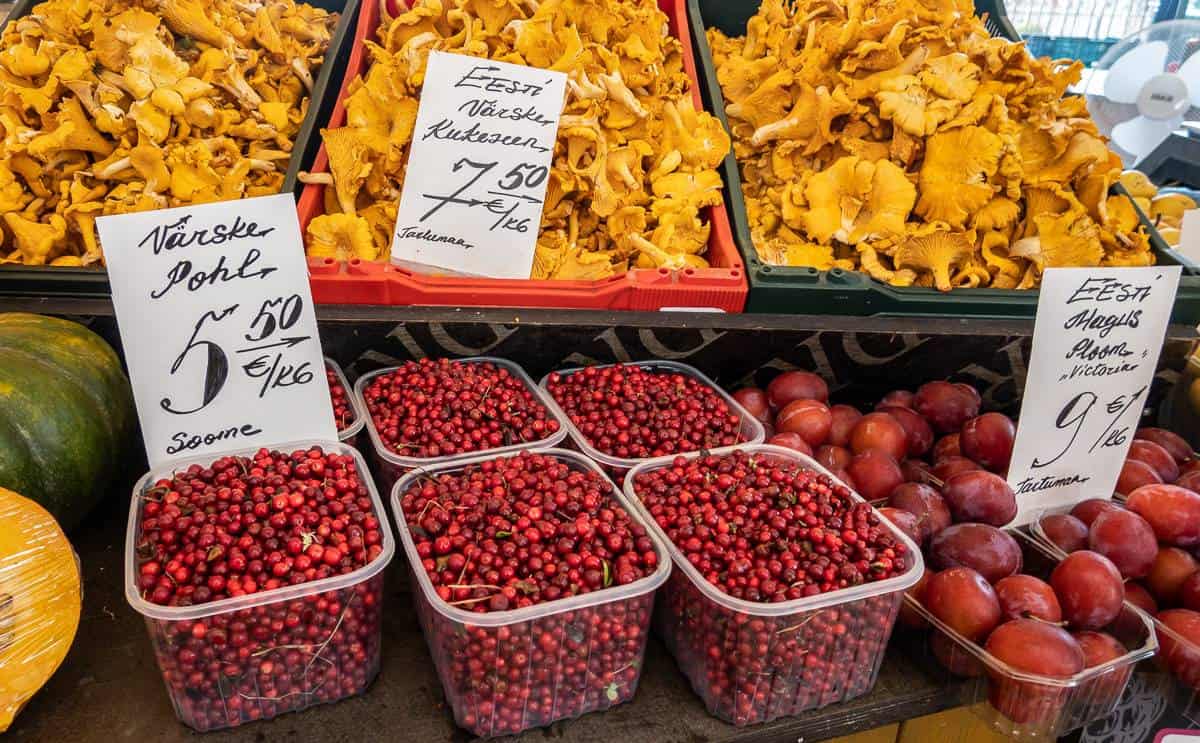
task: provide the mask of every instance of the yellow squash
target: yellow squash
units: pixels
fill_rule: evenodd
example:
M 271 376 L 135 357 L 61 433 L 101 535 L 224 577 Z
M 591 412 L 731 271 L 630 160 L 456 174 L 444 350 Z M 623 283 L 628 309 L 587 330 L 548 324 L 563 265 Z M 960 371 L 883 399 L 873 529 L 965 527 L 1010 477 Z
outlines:
M 81 584 L 78 566 L 70 544 L 54 518 L 36 502 L 0 487 L 0 733 L 6 731 L 21 708 L 53 674 L 67 654 L 78 627 L 81 609 Z

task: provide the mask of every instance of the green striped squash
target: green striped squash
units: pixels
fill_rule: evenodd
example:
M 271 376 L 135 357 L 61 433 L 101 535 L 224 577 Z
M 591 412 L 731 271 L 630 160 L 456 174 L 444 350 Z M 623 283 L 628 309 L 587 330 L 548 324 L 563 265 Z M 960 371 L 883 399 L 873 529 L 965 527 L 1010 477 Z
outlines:
M 0 487 L 11 489 L 43 505 L 67 531 L 78 525 L 87 512 L 106 494 L 122 461 L 137 422 L 130 387 L 115 351 L 102 339 L 79 323 L 27 313 L 0 313 Z

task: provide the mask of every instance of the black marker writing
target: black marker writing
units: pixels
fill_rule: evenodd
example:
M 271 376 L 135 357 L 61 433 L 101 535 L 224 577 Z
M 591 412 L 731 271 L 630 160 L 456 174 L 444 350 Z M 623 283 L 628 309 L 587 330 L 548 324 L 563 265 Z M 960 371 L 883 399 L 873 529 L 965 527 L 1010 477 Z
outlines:
M 1061 381 L 1078 378 L 1115 376 L 1139 370 L 1139 366 L 1130 364 L 1124 361 L 1114 364 L 1102 362 L 1075 365 L 1070 372 L 1062 376 Z
M 475 246 L 457 236 L 440 234 L 417 226 L 407 226 L 400 228 L 397 232 L 398 236 L 403 239 L 411 239 L 429 242 L 452 244 L 467 250 L 471 249 Z
M 1041 468 L 1050 465 L 1062 458 L 1074 445 L 1091 413 L 1099 401 L 1099 397 L 1093 392 L 1085 391 L 1077 394 L 1068 401 L 1059 412 L 1055 420 L 1057 430 L 1070 432 L 1070 438 L 1057 454 L 1052 459 L 1044 460 L 1035 457 L 1030 465 L 1034 468 Z M 1130 426 L 1117 427 L 1126 414 L 1138 401 L 1148 388 L 1144 386 L 1131 396 L 1119 395 L 1103 404 L 1104 411 L 1109 417 L 1108 424 L 1094 440 L 1088 450 L 1089 454 L 1099 448 L 1106 448 L 1123 445 L 1127 440 Z
M 184 415 L 196 412 L 206 407 L 214 400 L 226 383 L 228 375 L 228 359 L 223 349 L 216 343 L 198 338 L 207 321 L 219 322 L 230 316 L 240 305 L 235 304 L 218 311 L 209 310 L 205 312 L 196 323 L 188 342 L 170 368 L 170 374 L 175 375 L 193 350 L 202 349 L 207 350 L 202 398 L 200 406 L 187 410 L 174 409 L 171 398 L 165 397 L 160 400 L 160 406 L 168 412 L 178 415 Z
M 254 247 L 245 254 L 239 267 L 232 271 L 227 267 L 227 255 L 219 256 L 217 263 L 210 271 L 195 269 L 192 260 L 181 259 L 167 274 L 167 284 L 151 292 L 151 298 L 156 299 L 162 298 L 174 287 L 182 284 L 190 293 L 207 286 L 212 286 L 242 279 L 264 278 L 277 271 L 277 267 L 267 266 L 255 267 L 262 255 L 261 251 Z
M 257 396 L 261 399 L 272 389 L 306 384 L 312 381 L 314 377 L 309 362 L 304 362 L 298 365 L 294 365 L 284 362 L 282 354 L 277 353 L 272 356 L 268 354 L 261 355 L 242 367 L 245 374 L 251 378 L 263 380 Z
M 548 168 L 530 163 L 520 163 L 512 167 L 496 184 L 501 190 L 487 190 L 487 194 L 494 198 L 480 199 L 471 197 L 465 193 L 500 164 L 498 161 L 488 162 L 476 162 L 463 158 L 453 164 L 452 171 L 457 172 L 465 168 L 473 168 L 478 172 L 450 195 L 439 195 L 425 193 L 421 196 L 437 203 L 419 219 L 422 223 L 448 205 L 482 209 L 499 217 L 489 227 L 490 232 L 499 229 L 523 233 L 529 230 L 534 217 L 521 218 L 512 215 L 519 207 L 530 204 L 539 205 L 541 200 L 515 191 L 519 189 L 535 189 L 544 184 L 549 174 Z M 464 242 L 439 235 L 439 239 L 433 241 L 460 244 Z
M 1067 304 L 1083 301 L 1114 301 L 1120 303 L 1131 301 L 1136 302 L 1141 302 L 1149 298 L 1151 286 L 1138 286 L 1110 278 L 1089 277 L 1075 290 L 1067 301 Z
M 1081 429 L 1085 418 L 1098 399 L 1093 392 L 1082 392 L 1068 401 L 1060 411 L 1055 421 L 1056 428 L 1060 430 L 1067 429 L 1074 426 L 1070 439 L 1057 455 L 1051 459 L 1043 461 L 1035 457 L 1030 465 L 1034 468 L 1045 467 L 1057 461 L 1069 450 L 1074 443 Z
M 1043 477 L 1039 479 L 1025 478 L 1018 483 L 1016 494 L 1034 493 L 1053 488 L 1089 482 L 1090 477 L 1075 474 L 1061 477 Z
M 269 298 L 264 300 L 250 324 L 251 330 L 258 329 L 258 333 L 254 335 L 247 333 L 243 336 L 246 340 L 254 342 L 263 340 L 274 334 L 278 330 L 287 330 L 291 328 L 300 320 L 304 305 L 303 299 L 298 293 L 284 297 Z
M 526 95 L 537 97 L 543 90 L 545 86 L 504 77 L 496 73 L 502 68 L 498 66 L 481 64 L 475 66 L 465 75 L 455 83 L 455 88 L 477 88 L 493 93 L 502 93 Z
M 1101 344 L 1089 338 L 1084 338 L 1077 342 L 1066 355 L 1066 359 L 1077 359 L 1085 361 L 1098 361 L 1113 358 L 1128 358 L 1134 355 L 1133 351 L 1129 350 L 1126 342 L 1111 344 Z
M 539 143 L 539 139 L 533 136 L 523 137 L 481 130 L 478 123 L 472 123 L 468 129 L 459 128 L 455 121 L 444 118 L 434 124 L 430 125 L 422 136 L 422 140 L 434 139 L 481 144 L 497 145 L 528 149 L 539 152 L 549 152 L 550 148 Z
M 507 107 L 500 105 L 496 99 L 472 99 L 459 106 L 458 111 L 471 117 L 500 119 L 525 122 L 542 126 L 554 124 L 554 120 L 546 116 L 534 106 L 521 106 Z
M 154 255 L 158 255 L 161 251 L 188 247 L 195 245 L 203 247 L 221 245 L 233 240 L 261 238 L 275 231 L 274 227 L 260 228 L 256 222 L 243 222 L 241 216 L 236 216 L 231 225 L 219 224 L 208 228 L 186 231 L 192 215 L 186 215 L 173 224 L 157 226 L 138 243 L 138 247 L 143 247 L 150 243 Z
M 435 214 L 448 204 L 456 204 L 474 207 L 486 203 L 480 200 L 463 198 L 459 197 L 498 164 L 496 162 L 486 163 L 479 163 L 463 158 L 455 162 L 451 169 L 454 173 L 467 166 L 475 168 L 479 171 L 476 175 L 449 196 L 436 196 L 428 194 L 421 194 L 426 198 L 439 202 L 421 217 L 419 221 L 423 222 Z
M 1138 309 L 1116 314 L 1107 314 L 1095 308 L 1091 308 L 1073 315 L 1067 319 L 1063 326 L 1065 330 L 1098 330 L 1098 337 L 1105 338 L 1115 329 L 1124 327 L 1137 328 L 1141 320 L 1142 310 Z
M 262 433 L 262 429 L 248 423 L 247 424 L 235 425 L 213 432 L 202 434 L 190 434 L 184 431 L 173 433 L 170 439 L 176 443 L 167 446 L 166 453 L 173 454 L 196 449 L 202 446 L 207 446 L 221 441 L 254 436 Z

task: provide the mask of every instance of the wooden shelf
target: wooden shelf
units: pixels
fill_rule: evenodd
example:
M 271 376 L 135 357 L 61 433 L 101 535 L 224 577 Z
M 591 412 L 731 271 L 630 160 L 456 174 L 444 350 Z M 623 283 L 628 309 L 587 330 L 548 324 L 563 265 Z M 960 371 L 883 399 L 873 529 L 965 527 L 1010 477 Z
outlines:
M 739 314 L 691 311 L 638 312 L 515 308 L 472 308 L 354 305 L 322 305 L 317 308 L 318 320 L 327 323 L 352 324 L 390 323 L 497 324 L 520 326 L 671 328 L 701 328 L 721 330 L 750 331 L 915 333 L 925 335 L 1002 336 L 1030 336 L 1033 331 L 1033 319 L 997 319 L 978 317 L 961 318 L 812 315 Z M 0 295 L 0 312 L 17 311 L 88 317 L 109 317 L 114 314 L 110 299 L 97 297 L 68 298 Z M 1196 328 L 1185 325 L 1170 325 L 1167 332 L 1168 340 L 1190 340 L 1197 337 Z

